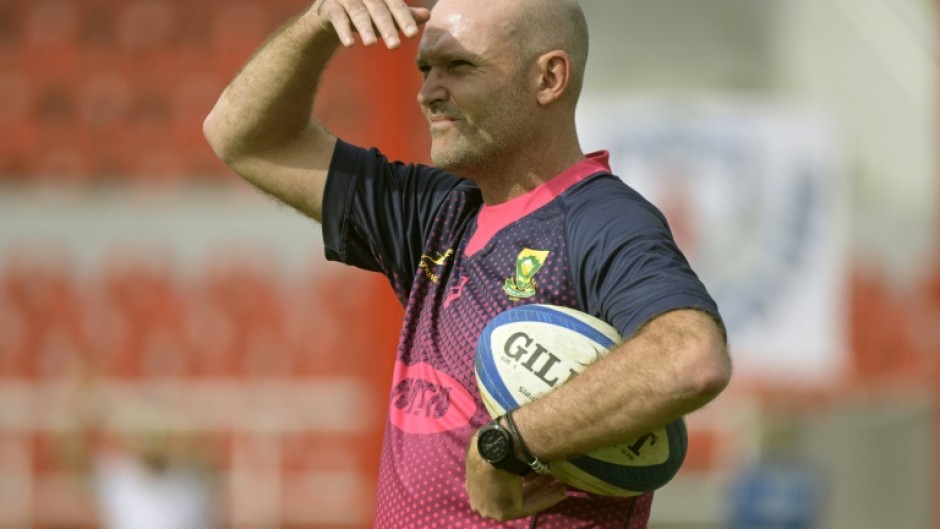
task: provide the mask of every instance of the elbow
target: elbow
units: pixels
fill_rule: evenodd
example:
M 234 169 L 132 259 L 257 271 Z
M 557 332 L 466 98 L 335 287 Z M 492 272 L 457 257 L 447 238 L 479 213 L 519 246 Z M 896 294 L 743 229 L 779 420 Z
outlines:
M 731 379 L 731 369 L 730 362 L 720 361 L 713 361 L 710 365 L 702 367 L 697 374 L 695 388 L 696 392 L 701 400 L 710 401 L 716 397 L 727 388 Z
M 693 409 L 703 406 L 715 398 L 726 389 L 730 382 L 732 374 L 731 360 L 726 347 L 723 343 L 704 343 L 690 350 L 690 354 L 685 365 L 682 370 L 682 374 L 684 391 L 680 392 L 690 399 Z
M 231 109 L 220 100 L 203 121 L 202 128 L 203 135 L 215 155 L 227 166 L 235 170 L 237 164 L 246 159 L 248 152 L 246 148 L 251 144 L 244 128 L 240 126 L 241 121 L 232 113 Z
M 224 133 L 224 127 L 221 122 L 214 109 L 205 119 L 202 127 L 203 135 L 213 152 L 224 162 L 229 166 L 232 156 L 232 150 L 231 141 L 229 141 Z

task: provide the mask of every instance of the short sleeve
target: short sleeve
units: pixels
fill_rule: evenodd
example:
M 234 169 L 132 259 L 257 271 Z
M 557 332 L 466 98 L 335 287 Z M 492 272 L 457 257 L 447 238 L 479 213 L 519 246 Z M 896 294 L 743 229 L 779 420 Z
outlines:
M 390 162 L 376 149 L 366 150 L 338 140 L 332 159 L 323 200 L 322 228 L 327 259 L 341 262 L 367 270 L 381 272 L 394 279 L 395 275 L 408 280 L 413 277 L 433 218 L 445 197 L 465 180 L 428 166 Z
M 569 257 L 580 301 L 585 310 L 609 322 L 625 337 L 630 337 L 645 323 L 658 315 L 675 309 L 690 308 L 701 310 L 720 318 L 717 306 L 674 241 L 666 220 L 659 210 L 619 179 L 609 174 L 588 179 L 566 192 L 565 203 L 567 208 L 566 235 L 569 242 Z

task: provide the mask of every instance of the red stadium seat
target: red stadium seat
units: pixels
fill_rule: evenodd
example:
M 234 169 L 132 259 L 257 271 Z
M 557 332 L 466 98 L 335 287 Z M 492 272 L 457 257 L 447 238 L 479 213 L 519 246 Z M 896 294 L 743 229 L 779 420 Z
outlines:
M 82 47 L 85 54 L 91 48 L 110 49 L 112 55 L 117 48 L 117 17 L 119 12 L 117 0 L 85 0 L 80 3 L 83 9 L 82 22 L 79 35 Z
M 72 81 L 66 75 L 56 75 L 41 79 L 41 83 L 37 88 L 37 96 L 34 118 L 43 126 L 72 126 L 77 122 L 76 99 L 72 89 Z
M 132 345 L 133 336 L 132 325 L 128 318 L 102 297 L 98 297 L 85 305 L 84 330 L 89 363 L 95 371 L 106 377 L 116 377 L 120 378 L 135 377 L 139 375 L 139 364 L 137 354 Z
M 85 150 L 88 160 L 88 172 L 96 178 L 125 178 L 132 166 L 137 160 L 136 153 L 132 152 L 132 138 L 128 126 L 133 98 L 133 86 L 127 75 L 120 70 L 118 65 L 91 59 L 85 67 L 88 72 L 76 86 L 76 99 L 78 119 L 78 126 L 85 136 Z
M 167 47 L 172 41 L 172 37 L 177 25 L 177 15 L 174 4 L 166 0 L 136 0 L 121 5 L 117 23 L 118 42 L 125 49 L 133 52 L 150 51 Z
M 343 374 L 346 370 L 346 363 L 343 358 L 343 323 L 326 306 L 316 307 L 306 304 L 297 306 L 291 312 L 291 331 L 289 335 L 294 369 L 293 374 L 304 377 Z
M 36 0 L 29 3 L 26 16 L 25 37 L 26 42 L 31 48 L 43 50 L 68 47 L 76 45 L 80 24 L 80 3 L 66 0 Z
M 0 381 L 12 379 L 23 379 L 31 376 L 26 339 L 26 324 L 21 315 L 0 301 Z
M 245 55 L 243 61 L 258 46 L 262 43 L 270 31 L 274 29 L 269 10 L 257 2 L 246 0 L 219 4 L 211 17 L 209 31 L 212 49 L 218 55 Z
M 23 31 L 26 7 L 24 2 L 9 1 L 0 3 L 0 41 L 0 53 L 6 54 L 8 52 L 22 47 Z M 0 64 L 6 64 L 1 61 Z
M 89 337 L 100 367 L 111 374 L 126 376 L 144 375 L 165 376 L 183 376 L 189 373 L 188 348 L 185 341 L 184 318 L 184 303 L 178 291 L 174 271 L 167 258 L 168 252 L 160 248 L 139 249 L 123 248 L 115 251 L 102 268 L 95 305 L 89 308 Z
M 31 121 L 17 125 L 7 126 L 0 129 L 0 137 L 4 138 L 0 147 L 0 179 L 19 181 L 32 178 L 35 173 L 35 165 L 40 156 L 40 152 L 36 139 L 36 127 Z
M 125 74 L 114 69 L 90 72 L 87 76 L 83 76 L 77 87 L 78 111 L 82 122 L 92 129 L 98 129 L 115 125 L 126 120 L 131 101 L 132 86 Z
M 80 335 L 67 328 L 51 329 L 51 330 L 43 334 L 30 351 L 32 370 L 37 378 L 47 379 L 51 378 L 60 379 L 71 379 L 81 372 L 85 363 L 84 348 L 84 342 Z
M 185 122 L 197 120 L 200 124 L 221 94 L 227 83 L 225 79 L 212 72 L 191 71 L 186 75 L 179 78 L 172 88 L 172 102 L 173 116 L 175 120 Z
M 73 289 L 71 271 L 64 251 L 55 247 L 33 246 L 22 244 L 10 248 L 2 275 L 2 285 L 9 307 L 19 313 L 26 325 L 28 332 L 41 332 L 48 328 L 61 328 L 78 329 L 79 314 Z
M 193 290 L 194 314 L 190 323 L 190 338 L 196 341 L 201 363 L 224 366 L 231 373 L 242 374 L 285 375 L 291 368 L 291 357 L 284 344 L 285 315 L 276 266 L 254 256 L 249 256 L 237 251 L 218 250 L 208 264 L 199 284 Z M 193 326 L 192 321 L 199 321 L 199 325 Z M 210 371 L 218 371 L 218 367 Z
M 288 377 L 293 371 L 293 357 L 284 336 L 270 329 L 262 328 L 255 328 L 246 334 L 242 345 L 241 358 L 241 372 L 250 378 L 267 377 Z
M 31 115 L 29 111 L 33 104 L 35 90 L 31 78 L 14 68 L 12 71 L 0 71 L 0 130 L 10 127 L 20 125 Z
M 80 126 L 76 98 L 71 86 L 71 80 L 66 77 L 53 77 L 45 80 L 41 86 L 36 105 L 36 117 L 37 125 L 35 138 L 38 150 L 34 166 L 35 175 L 43 179 L 68 180 L 82 182 L 89 173 L 89 162 L 87 154 L 87 139 Z
M 176 379 L 190 376 L 196 373 L 192 351 L 181 332 L 177 333 L 177 329 L 161 328 L 154 328 L 141 335 L 138 344 L 139 349 L 138 358 L 140 373 L 142 377 Z
M 277 280 L 279 274 L 277 265 L 256 256 L 264 254 L 266 258 L 272 254 L 260 250 L 256 255 L 250 255 L 245 252 L 220 250 L 214 254 L 205 272 L 205 284 L 208 300 L 243 329 L 254 327 L 264 328 L 276 332 L 281 332 L 283 327 L 283 318 L 280 287 Z
M 214 14 L 214 9 L 217 4 L 213 2 L 204 1 L 202 2 L 181 2 L 178 8 L 178 20 L 177 45 L 184 55 L 202 55 L 209 47 L 209 21 Z
M 229 377 L 241 375 L 241 363 L 240 358 L 243 347 L 236 323 L 211 304 L 203 302 L 194 302 L 187 313 L 186 322 L 186 338 L 192 352 L 193 373 L 199 377 Z
M 131 171 L 136 181 L 148 187 L 156 185 L 178 185 L 184 182 L 188 174 L 187 163 L 179 151 L 171 146 L 159 146 L 152 149 L 141 149 L 135 161 L 131 166 Z
M 91 163 L 87 155 L 87 150 L 80 145 L 62 145 L 47 147 L 36 162 L 35 167 L 36 178 L 46 182 L 53 181 L 54 186 L 65 183 L 81 184 L 86 182 L 90 174 Z
M 11 333 L 0 340 L 0 347 L 7 350 L 0 352 L 4 357 L 0 362 L 5 365 L 0 370 L 13 377 L 51 377 L 72 376 L 84 359 L 84 342 L 81 324 L 82 312 L 74 288 L 70 270 L 64 254 L 53 248 L 38 249 L 20 246 L 13 251 L 4 271 L 3 286 L 5 301 L 2 312 L 4 321 L 0 326 L 0 332 Z
M 180 301 L 176 288 L 175 272 L 169 260 L 169 252 L 164 248 L 159 247 L 147 248 L 132 248 L 126 247 L 114 251 L 106 260 L 102 272 L 101 284 L 108 299 L 118 310 L 125 314 L 135 327 L 151 327 L 159 325 L 181 327 Z

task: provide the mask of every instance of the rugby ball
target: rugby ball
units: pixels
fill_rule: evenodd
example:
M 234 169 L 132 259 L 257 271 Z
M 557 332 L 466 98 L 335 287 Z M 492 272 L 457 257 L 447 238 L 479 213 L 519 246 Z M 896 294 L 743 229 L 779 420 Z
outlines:
M 545 305 L 527 305 L 503 311 L 486 325 L 480 337 L 475 357 L 475 374 L 483 402 L 493 418 L 531 402 L 556 389 L 604 356 L 621 341 L 619 334 L 611 325 L 588 314 L 564 307 Z M 551 462 L 551 474 L 560 480 L 587 492 L 612 496 L 634 496 L 659 488 L 673 478 L 684 460 L 687 448 L 687 434 L 684 422 L 681 418 L 661 429 L 647 434 L 627 443 L 597 450 L 569 460 Z

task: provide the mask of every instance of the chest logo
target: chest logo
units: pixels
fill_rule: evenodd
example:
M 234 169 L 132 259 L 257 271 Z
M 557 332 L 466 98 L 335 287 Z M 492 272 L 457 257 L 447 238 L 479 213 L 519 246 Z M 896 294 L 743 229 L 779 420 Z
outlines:
M 542 267 L 550 252 L 542 250 L 536 250 L 525 248 L 520 253 L 517 258 L 514 276 L 506 278 L 503 289 L 512 301 L 529 298 L 535 295 L 537 286 L 534 276 Z

